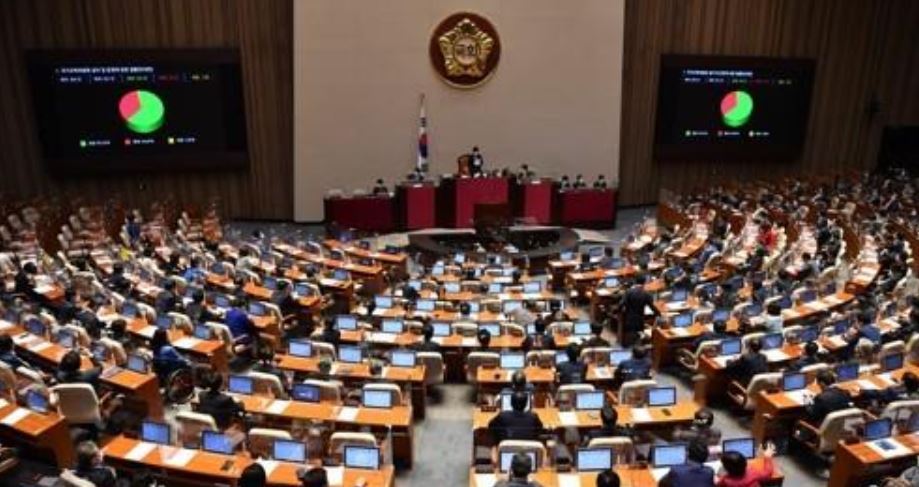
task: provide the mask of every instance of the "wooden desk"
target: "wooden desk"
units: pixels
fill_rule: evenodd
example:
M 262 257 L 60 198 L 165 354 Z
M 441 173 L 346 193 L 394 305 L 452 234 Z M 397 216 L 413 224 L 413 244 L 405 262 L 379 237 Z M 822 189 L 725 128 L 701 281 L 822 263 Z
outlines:
M 411 406 L 399 405 L 389 409 L 381 409 L 362 407 L 346 407 L 339 404 L 319 403 L 309 403 L 298 401 L 288 401 L 256 396 L 238 395 L 247 413 L 272 417 L 287 422 L 299 420 L 314 420 L 352 427 L 368 427 L 390 431 L 392 435 L 393 458 L 397 459 L 397 466 L 411 468 L 413 461 L 413 430 Z
M 680 401 L 673 406 L 665 408 L 661 407 L 637 408 L 630 406 L 618 405 L 614 407 L 618 414 L 618 424 L 630 425 L 637 429 L 651 430 L 666 429 L 671 429 L 679 425 L 686 425 L 692 422 L 694 415 L 700 408 L 699 404 L 691 401 Z M 553 406 L 545 408 L 534 408 L 533 411 L 538 415 L 546 430 L 553 430 L 571 427 L 581 429 L 596 428 L 603 425 L 598 411 L 561 411 Z M 499 411 L 484 411 L 480 408 L 476 408 L 473 417 L 473 430 L 487 429 L 489 422 L 497 415 Z M 640 417 L 637 411 L 641 411 Z
M 229 372 L 227 352 L 225 345 L 218 339 L 201 340 L 172 328 L 168 333 L 170 344 L 181 352 L 189 354 L 197 362 L 211 364 L 214 369 L 225 375 Z M 146 341 L 151 339 L 156 329 L 154 325 L 148 324 L 144 318 L 125 318 L 128 322 L 127 331 L 133 335 Z
M 716 401 L 725 397 L 729 383 L 727 372 L 727 360 L 723 357 L 712 357 L 701 355 L 698 362 L 698 373 L 706 376 L 704 380 L 695 381 L 694 392 L 696 401 L 701 404 L 705 404 L 710 401 Z M 777 370 L 800 357 L 803 352 L 803 347 L 799 344 L 790 344 L 786 343 L 776 355 L 770 356 L 771 351 L 766 352 L 770 372 Z
M 7 402 L 0 398 L 0 438 L 13 444 L 22 447 L 24 452 L 30 452 L 34 448 L 41 454 L 51 457 L 56 466 L 60 468 L 69 468 L 73 466 L 75 459 L 74 445 L 70 438 L 69 429 L 65 419 L 57 413 L 39 414 Z M 14 414 L 20 418 L 16 421 L 12 421 Z
M 915 465 L 917 455 L 919 455 L 919 434 L 912 433 L 889 438 L 906 448 L 886 458 L 870 444 L 875 442 L 862 442 L 851 444 L 840 442 L 835 449 L 836 457 L 831 468 L 828 486 L 833 487 L 860 486 L 868 484 L 873 467 L 888 466 L 894 468 L 904 468 Z
M 139 440 L 118 435 L 103 447 L 106 463 L 115 467 L 130 470 L 150 470 L 156 475 L 168 478 L 170 486 L 175 485 L 236 484 L 243 471 L 254 461 L 247 454 L 224 455 L 169 446 L 156 446 L 142 457 L 135 459 L 129 456 L 133 449 L 144 443 Z M 341 469 L 342 482 L 330 485 L 338 487 L 351 487 L 361 477 L 367 481 L 368 487 L 392 487 L 394 483 L 394 468 L 388 464 L 377 471 L 371 471 L 338 467 L 326 467 L 327 471 L 337 468 Z M 302 484 L 297 478 L 297 471 L 309 465 L 270 461 L 260 461 L 266 470 L 268 485 L 297 487 Z M 175 455 L 186 451 L 190 453 L 186 463 L 168 460 L 179 458 Z M 222 468 L 228 462 L 232 462 L 229 469 Z
M 393 367 L 384 367 L 379 376 L 372 375 L 369 364 L 345 364 L 336 362 L 332 364 L 330 375 L 347 383 L 360 383 L 380 379 L 398 384 L 404 389 L 408 388 L 411 393 L 411 402 L 416 418 L 424 418 L 426 411 L 426 400 L 425 369 L 424 365 L 417 365 L 413 368 Z M 281 369 L 303 374 L 315 374 L 319 372 L 319 357 L 304 358 L 283 354 L 279 354 L 276 358 L 277 366 Z

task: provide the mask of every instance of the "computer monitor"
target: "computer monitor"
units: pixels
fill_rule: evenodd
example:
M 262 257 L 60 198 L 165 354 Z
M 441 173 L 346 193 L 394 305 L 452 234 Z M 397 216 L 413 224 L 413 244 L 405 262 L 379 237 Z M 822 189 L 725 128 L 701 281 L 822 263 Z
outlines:
M 391 365 L 394 367 L 398 367 L 411 368 L 415 367 L 417 357 L 415 352 L 411 350 L 393 350 L 391 354 Z
M 559 255 L 559 260 L 566 261 L 572 260 L 574 257 L 574 252 L 570 251 L 561 251 Z
M 214 299 L 214 303 L 216 307 L 223 308 L 228 308 L 231 306 L 231 302 L 228 296 L 220 294 L 222 295 L 216 295 Z
M 607 261 L 606 266 L 607 268 L 612 269 L 619 269 L 623 267 L 625 262 L 622 258 L 612 258 Z
M 226 435 L 215 431 L 206 430 L 201 432 L 201 445 L 203 450 L 208 452 L 226 455 L 232 454 L 234 449 L 232 440 Z
M 758 316 L 762 314 L 763 308 L 761 304 L 757 303 L 754 303 L 749 305 L 744 308 L 744 312 L 746 316 L 751 317 Z
M 500 401 L 501 411 L 513 411 L 512 403 L 512 399 L 513 393 L 510 392 L 500 393 Z M 527 402 L 524 409 L 525 411 L 529 411 L 532 406 L 532 394 L 527 393 Z
M 168 330 L 172 327 L 173 321 L 171 317 L 167 315 L 161 315 L 156 318 L 155 325 L 158 329 Z
M 335 319 L 335 327 L 340 331 L 352 331 L 357 329 L 357 317 L 353 315 L 338 315 Z
M 334 280 L 343 281 L 348 281 L 350 276 L 349 275 L 348 271 L 343 269 L 337 269 L 333 272 L 332 276 Z
M 490 294 L 498 294 L 502 293 L 503 287 L 501 283 L 489 283 L 487 293 Z
M 27 331 L 31 334 L 42 337 L 44 337 L 47 329 L 44 323 L 40 319 L 32 317 L 28 319 L 25 324 L 26 331 Z
M 432 322 L 433 332 L 434 336 L 443 337 L 450 336 L 452 332 L 451 331 L 451 324 L 444 322 Z
M 140 374 L 146 374 L 148 371 L 148 361 L 144 356 L 136 354 L 132 354 L 127 356 L 126 367 L 127 369 Z
M 206 325 L 202 324 L 197 324 L 194 328 L 193 334 L 195 338 L 202 340 L 209 340 L 213 337 L 213 333 L 211 328 Z
M 454 263 L 458 264 L 462 264 L 466 262 L 466 258 L 465 254 L 459 253 L 454 255 Z
M 837 380 L 840 382 L 848 381 L 857 379 L 859 375 L 859 363 L 844 363 L 836 366 L 835 371 L 837 376 Z
M 132 302 L 126 301 L 122 306 L 120 314 L 125 317 L 130 318 L 135 318 L 138 314 L 138 310 L 136 305 Z
M 749 459 L 755 458 L 755 440 L 752 438 L 740 438 L 736 439 L 732 439 L 724 440 L 722 444 L 722 453 L 733 452 L 741 454 L 744 458 Z
M 456 294 L 461 292 L 461 284 L 458 282 L 446 282 L 443 287 L 446 293 Z
M 270 290 L 276 290 L 278 286 L 277 285 L 278 282 L 276 278 L 269 276 L 267 276 L 262 279 L 263 288 L 264 287 Z
M 505 314 L 510 313 L 522 307 L 522 302 L 518 300 L 509 300 L 502 303 L 502 310 Z
M 510 370 L 523 369 L 525 366 L 525 355 L 522 353 L 517 353 L 505 352 L 500 354 L 500 367 L 503 369 L 512 369 Z
M 882 418 L 875 420 L 866 422 L 864 428 L 864 440 L 871 441 L 890 437 L 892 430 L 892 420 L 889 418 Z
M 307 456 L 307 448 L 305 443 L 287 440 L 275 440 L 272 447 L 272 458 L 277 461 L 281 461 L 295 463 L 305 463 Z
M 228 383 L 228 388 L 229 392 L 233 393 L 250 395 L 253 394 L 254 388 L 254 381 L 251 377 L 239 375 L 230 375 Z
M 833 335 L 841 335 L 845 333 L 850 326 L 850 322 L 848 318 L 844 318 L 837 321 L 833 323 L 833 327 L 832 332 Z
M 416 279 L 411 279 L 413 280 L 409 280 L 407 284 L 409 288 L 410 288 L 416 291 L 421 291 L 422 287 L 422 283 L 420 280 Z
M 249 303 L 248 308 L 248 313 L 255 316 L 265 316 L 267 313 L 264 304 L 260 302 L 254 301 Z
M 478 328 L 483 331 L 483 329 L 488 331 L 491 337 L 496 337 L 501 335 L 501 327 L 499 323 L 491 322 L 487 323 L 481 323 Z
M 742 349 L 742 342 L 739 338 L 737 339 L 725 339 L 720 342 L 720 355 L 724 356 L 735 355 L 740 354 Z
M 675 387 L 654 387 L 647 390 L 648 397 L 647 398 L 648 406 L 653 407 L 662 407 L 671 406 L 676 404 L 677 395 Z
M 141 427 L 141 432 L 140 436 L 142 441 L 164 445 L 169 445 L 171 441 L 170 429 L 169 424 L 151 421 L 143 421 Z
M 584 472 L 595 471 L 606 471 L 611 469 L 613 465 L 613 457 L 611 448 L 579 448 L 577 454 L 577 458 L 576 462 L 578 471 Z
M 98 361 L 103 362 L 108 359 L 110 353 L 108 347 L 101 343 L 97 342 L 91 346 L 91 352 L 94 358 Z
M 789 373 L 782 376 L 782 386 L 784 391 L 793 391 L 805 389 L 807 382 L 805 373 Z
M 651 452 L 653 468 L 666 468 L 687 463 L 687 446 L 684 444 L 672 444 L 670 445 L 660 445 L 652 446 Z
M 688 291 L 685 289 L 675 289 L 671 292 L 670 301 L 673 302 L 682 302 L 687 300 L 688 296 Z
M 364 389 L 362 392 L 362 403 L 364 407 L 379 408 L 391 408 L 393 405 L 393 396 L 391 391 L 385 390 Z
M 691 325 L 693 321 L 693 315 L 691 312 L 687 312 L 676 315 L 673 319 L 672 323 L 673 327 L 678 328 L 683 328 L 687 327 Z
M 389 309 L 393 307 L 393 296 L 374 296 L 374 303 L 377 309 Z
M 362 360 L 362 349 L 357 346 L 351 346 L 341 345 L 339 349 L 338 357 L 339 361 L 346 363 L 360 363 Z
M 379 454 L 379 449 L 375 447 L 348 445 L 344 447 L 344 466 L 347 468 L 353 468 L 374 470 L 378 470 L 380 465 Z
M 404 330 L 404 324 L 403 320 L 399 319 L 384 319 L 381 323 L 381 332 L 389 334 L 401 334 Z
M 614 277 L 608 277 L 603 280 L 603 287 L 605 287 L 610 288 L 619 286 L 620 282 L 618 278 Z
M 29 390 L 26 394 L 25 400 L 27 408 L 35 412 L 41 413 L 43 414 L 49 412 L 49 403 L 47 397 L 35 390 Z
M 580 321 L 575 323 L 574 322 L 573 333 L 575 335 L 580 336 L 591 335 L 591 323 L 588 321 Z
M 529 294 L 541 293 L 541 282 L 537 281 L 530 281 L 524 284 L 523 292 Z
M 904 364 L 904 353 L 895 353 L 884 356 L 881 361 L 881 367 L 885 372 L 892 371 L 902 368 Z
M 434 277 L 435 276 L 443 275 L 445 271 L 443 264 L 439 264 L 434 266 L 431 268 L 431 273 Z
M 588 249 L 588 253 L 589 257 L 594 258 L 599 257 L 603 257 L 605 250 L 603 247 L 592 247 Z
M 712 314 L 712 322 L 726 322 L 730 319 L 730 315 L 731 311 L 728 309 L 715 309 Z
M 314 384 L 297 383 L 292 386 L 291 392 L 291 396 L 294 400 L 313 403 L 317 403 L 320 402 L 321 396 L 321 390 L 319 386 Z
M 292 356 L 306 358 L 311 357 L 313 352 L 312 347 L 311 341 L 305 340 L 291 340 L 288 345 L 288 354 Z
M 294 294 L 299 297 L 304 297 L 312 295 L 314 291 L 308 284 L 304 283 L 299 283 L 294 286 Z
M 477 301 L 471 301 L 466 303 L 470 306 L 469 307 L 470 313 L 478 313 L 480 310 L 480 303 Z
M 797 338 L 801 343 L 805 343 L 818 340 L 819 336 L 819 329 L 815 326 L 804 326 L 797 334 Z
M 433 312 L 435 309 L 435 301 L 428 299 L 420 299 L 416 301 L 416 310 L 424 312 Z
M 784 336 L 780 333 L 768 333 L 763 336 L 761 340 L 762 350 L 769 350 L 778 349 L 782 347 L 784 340 Z
M 58 334 L 57 339 L 57 343 L 61 346 L 69 349 L 75 347 L 75 338 L 72 332 L 65 330 L 61 330 Z
M 793 303 L 791 297 L 787 295 L 783 295 L 777 302 L 778 306 L 779 304 L 780 309 L 790 309 L 793 305 Z
M 502 451 L 500 457 L 500 462 L 499 469 L 501 473 L 507 473 L 510 469 L 513 457 L 515 456 L 517 452 L 509 451 Z M 530 458 L 530 462 L 535 470 L 537 464 L 536 462 L 537 458 L 535 452 L 530 451 L 524 453 Z
M 817 298 L 817 290 L 806 290 L 799 293 L 799 300 L 804 303 L 809 303 L 815 301 Z
M 611 350 L 609 356 L 609 360 L 611 365 L 616 366 L 622 362 L 631 358 L 633 354 L 631 350 L 623 349 L 617 349 L 615 350 Z
M 569 361 L 567 354 L 565 351 L 556 351 L 555 356 L 555 362 L 556 366 Z
M 577 392 L 575 399 L 575 406 L 577 410 L 598 410 L 603 408 L 605 400 L 604 399 L 604 392 L 600 391 L 595 391 L 593 392 Z

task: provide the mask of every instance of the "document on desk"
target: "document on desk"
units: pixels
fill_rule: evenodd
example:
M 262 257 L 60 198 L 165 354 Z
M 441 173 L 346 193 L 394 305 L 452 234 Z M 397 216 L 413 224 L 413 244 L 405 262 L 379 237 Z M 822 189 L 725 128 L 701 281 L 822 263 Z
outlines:
M 594 370 L 594 374 L 596 378 L 603 379 L 607 379 L 612 377 L 612 373 L 610 367 L 596 367 Z
M 0 409 L 4 408 L 10 403 L 4 399 L 0 398 Z
M 151 452 L 158 446 L 154 443 L 140 442 L 127 452 L 125 456 L 128 460 L 140 462 Z
M 650 412 L 647 408 L 632 408 L 630 412 L 633 423 L 646 422 L 651 422 L 653 419 Z
M 10 426 L 14 426 L 18 422 L 26 417 L 30 414 L 30 410 L 25 408 L 17 408 L 12 412 L 4 417 L 0 422 L 1 423 Z
M 579 474 L 565 473 L 563 474 L 559 473 L 558 476 L 558 487 L 580 487 L 581 483 Z
M 672 335 L 679 337 L 684 337 L 688 335 L 689 335 L 689 331 L 687 329 L 683 328 L 670 328 L 669 331 Z
M 559 421 L 561 426 L 570 427 L 576 427 L 579 423 L 577 413 L 573 411 L 567 411 L 558 413 Z
M 867 442 L 867 446 L 885 459 L 903 456 L 910 456 L 915 455 L 912 449 L 907 447 L 895 439 L 889 438 Z
M 652 476 L 657 483 L 665 476 L 669 473 L 670 467 L 664 468 L 652 468 L 651 471 Z
M 147 338 L 152 338 L 157 328 L 154 326 L 147 326 L 137 331 L 138 334 Z
M 336 418 L 340 421 L 347 422 L 354 422 L 356 419 L 360 409 L 354 407 L 342 406 Z
M 771 350 L 767 350 L 763 352 L 769 362 L 774 362 L 787 360 L 789 357 L 783 350 L 777 349 L 773 349 Z
M 4 320 L 0 320 L 0 331 L 3 331 L 15 327 L 13 326 L 16 326 L 9 322 Z
M 497 476 L 494 474 L 475 474 L 475 485 L 478 487 L 490 487 L 494 486 L 497 482 Z
M 863 390 L 875 390 L 879 388 L 871 381 L 866 379 L 861 379 L 856 381 L 858 385 L 859 388 Z
M 277 467 L 279 462 L 278 461 L 262 459 L 259 459 L 255 461 L 262 466 L 265 471 L 266 477 L 270 477 L 272 473 Z
M 328 485 L 333 486 L 340 485 L 344 485 L 343 478 L 344 468 L 340 466 L 335 467 L 325 467 Z
M 176 347 L 187 349 L 191 349 L 197 346 L 201 341 L 200 339 L 193 337 L 183 337 L 171 343 Z
M 371 341 L 382 343 L 395 343 L 397 335 L 389 333 L 373 332 L 370 337 Z
M 478 346 L 479 343 L 477 338 L 475 337 L 463 337 L 462 340 L 462 346 L 465 347 L 474 347 Z
M 271 404 L 266 408 L 266 412 L 271 414 L 278 415 L 282 415 L 286 410 L 290 404 L 290 401 L 284 400 L 273 400 Z
M 803 405 L 809 402 L 811 397 L 812 397 L 812 393 L 805 389 L 801 389 L 803 390 L 789 391 L 784 393 L 787 398 L 792 401 L 799 405 Z
M 41 341 L 27 347 L 30 352 L 37 353 L 52 347 L 52 343 L 45 341 Z
M 194 459 L 198 452 L 197 450 L 196 450 L 182 448 L 177 450 L 174 454 L 164 459 L 164 463 L 171 466 L 180 467 L 184 467 Z

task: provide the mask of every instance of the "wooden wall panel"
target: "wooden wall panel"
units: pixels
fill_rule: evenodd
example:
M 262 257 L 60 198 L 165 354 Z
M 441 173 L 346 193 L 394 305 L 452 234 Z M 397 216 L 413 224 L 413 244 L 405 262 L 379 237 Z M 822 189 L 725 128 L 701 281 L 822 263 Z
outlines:
M 620 177 L 620 203 L 627 205 L 654 203 L 661 187 L 684 191 L 725 180 L 766 178 L 795 174 L 837 172 L 850 168 L 870 168 L 875 164 L 881 132 L 886 124 L 919 124 L 919 2 L 908 0 L 627 0 L 626 13 Z M 797 161 L 748 162 L 742 161 L 655 161 L 653 151 L 659 60 L 662 53 L 803 57 L 816 58 L 817 66 L 807 136 L 802 154 Z M 868 110 L 874 100 L 879 111 Z
M 5 0 L 0 3 L 0 172 L 0 191 L 6 198 L 75 197 L 101 201 L 118 195 L 131 205 L 142 205 L 152 200 L 173 196 L 177 202 L 199 203 L 218 197 L 227 216 L 247 218 L 291 219 L 293 206 L 292 163 L 292 0 Z M 36 134 L 23 56 L 25 48 L 106 48 L 110 47 L 146 48 L 217 47 L 237 47 L 241 52 L 250 162 L 248 170 L 79 178 L 64 180 L 51 177 L 43 165 Z

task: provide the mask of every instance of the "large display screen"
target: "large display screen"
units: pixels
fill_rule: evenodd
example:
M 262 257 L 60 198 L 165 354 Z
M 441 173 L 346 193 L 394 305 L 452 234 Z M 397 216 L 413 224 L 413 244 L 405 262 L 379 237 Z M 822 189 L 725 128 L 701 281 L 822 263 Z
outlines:
M 709 158 L 753 160 L 757 159 L 794 158 L 800 153 L 806 134 L 814 67 L 813 60 L 772 58 L 664 55 L 661 61 L 654 156 L 665 159 L 690 159 Z
M 247 145 L 241 72 L 238 51 L 225 49 L 159 50 L 28 51 L 27 59 L 40 141 L 45 159 L 53 171 L 70 174 L 127 171 L 143 171 L 238 167 L 247 164 Z

